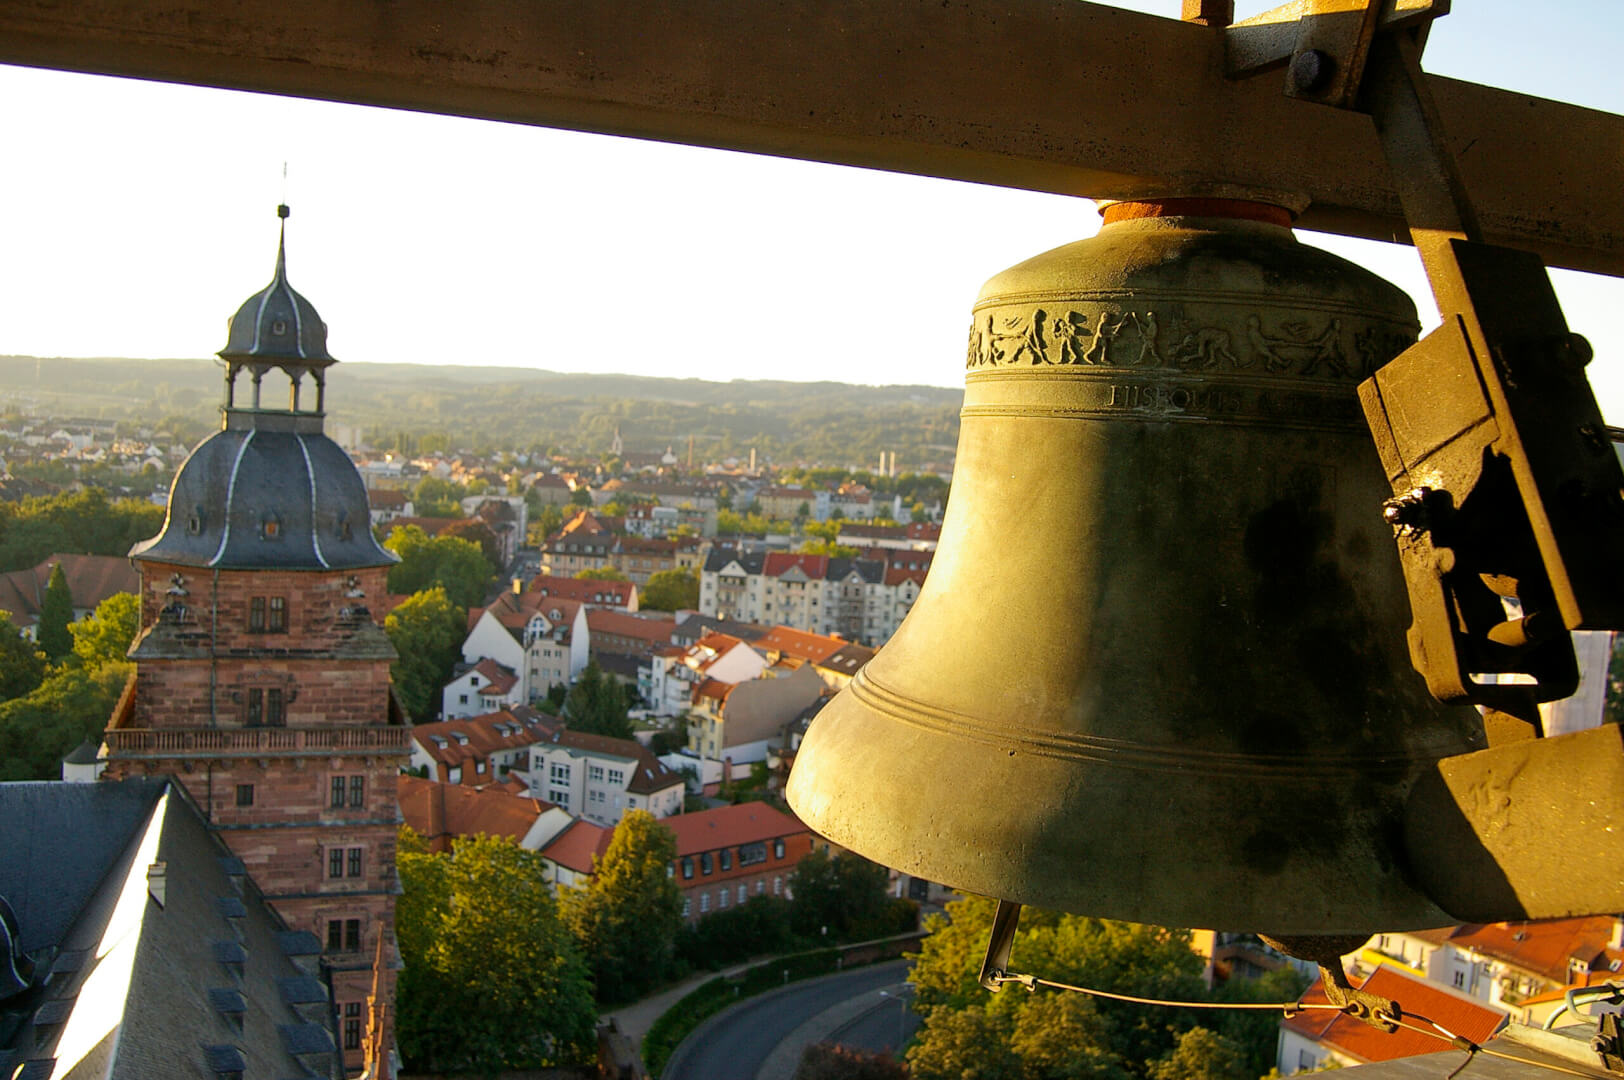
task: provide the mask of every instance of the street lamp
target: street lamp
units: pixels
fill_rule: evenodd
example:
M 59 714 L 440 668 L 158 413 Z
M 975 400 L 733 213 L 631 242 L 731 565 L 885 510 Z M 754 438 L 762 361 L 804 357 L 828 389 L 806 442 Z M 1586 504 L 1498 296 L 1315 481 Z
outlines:
M 905 1040 L 906 1001 L 905 1003 L 906 990 L 894 994 L 883 989 L 878 992 L 882 999 L 888 999 L 894 997 L 898 1002 L 899 1009 L 898 1016 L 898 1028 L 896 1044 L 896 1051 L 900 1056 Z

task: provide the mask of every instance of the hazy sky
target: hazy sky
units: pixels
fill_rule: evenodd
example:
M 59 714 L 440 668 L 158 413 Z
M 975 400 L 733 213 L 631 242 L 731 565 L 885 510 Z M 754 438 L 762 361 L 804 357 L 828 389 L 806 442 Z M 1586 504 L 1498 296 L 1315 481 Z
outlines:
M 0 185 L 6 219 L 0 251 L 0 353 L 72 356 L 209 357 L 224 344 L 225 318 L 270 279 L 284 161 L 288 163 L 289 276 L 329 323 L 331 351 L 342 361 L 504 365 L 709 378 L 770 378 L 959 386 L 969 307 L 984 280 L 1007 265 L 1096 230 L 1099 218 L 1086 201 L 893 174 L 535 128 L 213 90 L 0 67 L 0 142 L 9 152 Z M 1518 0 L 1461 0 L 1430 36 L 1427 70 L 1624 114 L 1624 6 L 1608 0 L 1529 5 Z M 1624 337 L 1613 314 L 1624 308 L 1624 281 L 1560 272 L 1555 277 L 1570 324 L 1597 345 L 1592 380 L 1611 423 L 1624 423 Z M 1428 320 L 1433 310 L 1411 249 L 1304 234 L 1405 285 Z M 1124 5 L 1176 17 L 1179 0 Z M 1241 3 L 1243 17 L 1270 5 Z

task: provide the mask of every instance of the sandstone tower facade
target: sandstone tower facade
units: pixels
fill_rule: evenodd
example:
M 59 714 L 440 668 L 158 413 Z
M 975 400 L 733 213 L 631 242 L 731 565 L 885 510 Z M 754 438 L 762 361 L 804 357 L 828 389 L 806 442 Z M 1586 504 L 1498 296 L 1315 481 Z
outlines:
M 130 553 L 141 571 L 141 630 L 130 652 L 137 670 L 106 731 L 107 778 L 166 773 L 179 779 L 291 929 L 310 932 L 331 977 L 340 1044 L 349 1072 L 389 1075 L 388 1050 L 393 1044 L 395 845 L 399 814 L 395 778 L 409 751 L 409 728 L 391 691 L 390 665 L 397 655 L 367 606 L 367 597 L 383 597 L 387 570 L 395 560 L 373 537 L 364 483 L 347 455 L 323 433 L 327 369 L 326 329 L 312 305 L 287 284 L 284 242 L 271 285 L 246 301 L 231 321 L 226 348 L 222 428 L 195 448 L 174 479 L 163 530 Z M 285 388 L 285 403 L 268 397 Z

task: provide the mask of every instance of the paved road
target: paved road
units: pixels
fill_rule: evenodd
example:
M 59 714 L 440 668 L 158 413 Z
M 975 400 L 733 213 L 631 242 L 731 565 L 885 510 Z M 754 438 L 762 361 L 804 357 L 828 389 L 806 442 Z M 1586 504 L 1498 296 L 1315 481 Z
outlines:
M 921 1025 L 921 1018 L 910 1009 L 911 995 L 901 996 L 894 992 L 883 998 L 872 994 L 875 999 L 862 1013 L 828 1033 L 827 1040 L 850 1048 L 872 1053 L 884 1051 L 895 1054 L 899 1048 Z
M 661 1080 L 756 1080 L 757 1073 L 775 1048 L 808 1019 L 844 1001 L 866 994 L 876 996 L 879 989 L 896 985 L 904 978 L 912 959 L 904 959 L 798 983 L 747 1000 L 707 1020 L 678 1049 L 666 1067 Z M 888 1020 L 894 1033 L 895 1013 L 884 1009 L 878 1011 L 882 1021 Z

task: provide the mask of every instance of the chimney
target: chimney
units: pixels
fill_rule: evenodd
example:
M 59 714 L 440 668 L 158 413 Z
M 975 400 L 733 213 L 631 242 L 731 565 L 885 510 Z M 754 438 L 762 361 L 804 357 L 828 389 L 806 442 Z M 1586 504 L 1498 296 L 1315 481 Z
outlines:
M 1624 950 L 1624 916 L 1615 916 L 1613 922 L 1612 933 L 1607 948 L 1614 950 Z
M 446 833 L 444 807 L 445 785 L 435 785 L 429 790 L 428 805 L 429 816 L 428 827 L 428 834 L 425 838 L 431 851 L 442 851 L 437 839 Z
M 521 578 L 515 576 L 512 580 L 512 591 L 515 596 L 523 594 L 523 583 Z

